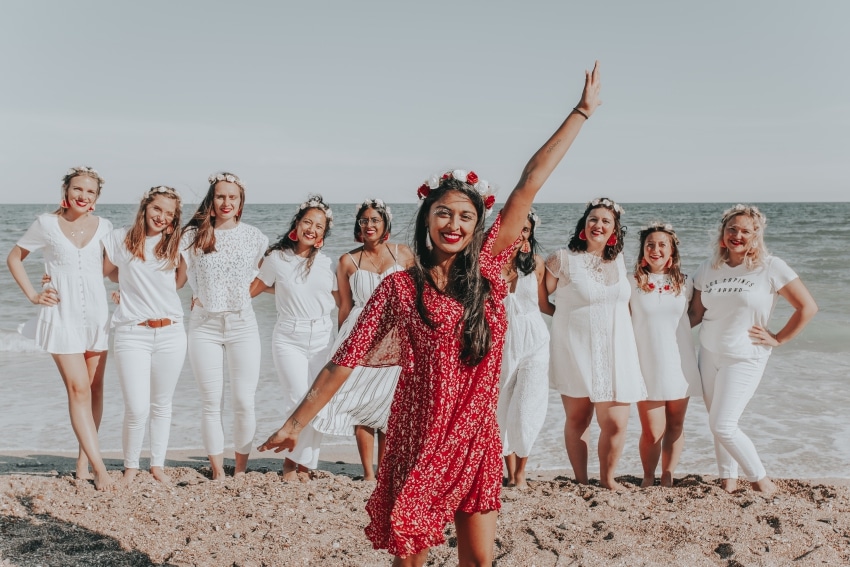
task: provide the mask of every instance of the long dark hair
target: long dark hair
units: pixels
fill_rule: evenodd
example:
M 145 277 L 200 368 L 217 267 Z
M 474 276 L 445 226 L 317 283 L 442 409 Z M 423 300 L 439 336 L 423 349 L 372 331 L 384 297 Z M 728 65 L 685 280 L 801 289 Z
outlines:
M 536 220 L 537 216 L 533 209 L 528 215 L 528 220 L 532 226 L 527 240 L 530 246 L 530 251 L 526 253 L 520 249 L 515 256 L 514 263 L 517 270 L 525 275 L 531 274 L 536 268 L 535 254 L 539 254 L 539 245 L 535 237 Z
M 293 240 L 288 236 L 294 231 L 296 231 L 296 226 L 301 219 L 311 210 L 315 209 L 323 212 L 326 218 L 326 225 L 322 237 L 322 241 L 330 235 L 332 224 L 332 213 L 329 206 L 323 201 L 323 197 L 319 194 L 312 194 L 308 196 L 308 200 L 301 204 L 292 219 L 288 230 L 274 243 L 269 246 L 265 253 L 266 257 L 276 250 L 295 250 L 297 244 L 297 240 Z M 308 275 L 316 256 L 321 248 L 312 247 L 307 257 L 304 266 L 304 276 Z
M 391 221 L 392 215 L 389 207 L 381 199 L 367 199 L 359 205 L 355 215 L 354 232 L 354 239 L 358 242 L 363 242 L 362 233 L 362 228 L 358 223 L 363 214 L 370 208 L 377 212 L 383 221 L 384 225 L 383 239 L 386 241 L 391 233 Z
M 208 254 L 216 251 L 215 244 L 216 239 L 214 230 L 216 219 L 213 215 L 213 202 L 215 195 L 215 186 L 222 181 L 232 182 L 239 187 L 240 197 L 239 211 L 236 216 L 237 223 L 240 219 L 245 203 L 245 190 L 244 185 L 237 175 L 229 172 L 222 172 L 210 176 L 208 180 L 210 184 L 207 193 L 194 214 L 184 227 L 184 232 L 191 228 L 195 228 L 194 236 L 189 248 Z
M 462 304 L 464 312 L 456 330 L 460 336 L 461 344 L 460 360 L 469 367 L 480 363 L 490 350 L 492 341 L 490 328 L 485 316 L 485 306 L 490 293 L 490 282 L 480 274 L 479 255 L 484 239 L 485 204 L 481 195 L 470 185 L 450 177 L 441 181 L 439 187 L 431 190 L 423 200 L 415 218 L 414 240 L 415 263 L 408 271 L 416 287 L 416 308 L 423 321 L 431 328 L 435 326 L 423 298 L 425 285 L 428 284 L 437 289 L 429 271 L 435 266 L 434 256 L 428 246 L 428 217 L 435 201 L 448 192 L 455 191 L 464 195 L 470 199 L 477 213 L 477 220 L 472 237 L 467 247 L 457 254 L 451 266 L 443 293 Z
M 622 208 L 615 202 L 608 198 L 602 197 L 587 203 L 584 213 L 578 222 L 569 242 L 568 247 L 571 251 L 578 252 L 583 252 L 587 250 L 587 241 L 580 238 L 580 234 L 585 230 L 587 219 L 591 212 L 596 209 L 602 208 L 606 209 L 612 213 L 614 218 L 615 224 L 613 235 L 616 236 L 616 243 L 611 246 L 606 244 L 602 256 L 603 260 L 610 261 L 616 259 L 623 249 L 625 236 L 627 232 L 627 227 L 621 223 L 620 219 Z

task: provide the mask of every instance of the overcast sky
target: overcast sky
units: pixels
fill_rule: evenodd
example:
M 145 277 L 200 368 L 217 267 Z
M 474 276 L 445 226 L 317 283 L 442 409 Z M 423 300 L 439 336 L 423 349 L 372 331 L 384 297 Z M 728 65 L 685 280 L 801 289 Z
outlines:
M 581 202 L 603 193 L 624 202 L 846 201 L 850 184 L 850 6 L 846 0 L 768 1 L 470 2 L 459 1 L 205 2 L 52 2 L 3 0 L 0 46 L 0 149 L 5 199 L 12 203 L 52 203 L 59 198 L 59 179 L 71 164 L 92 164 L 106 179 L 103 202 L 134 202 L 151 185 L 172 184 L 192 202 L 204 193 L 209 172 L 225 169 L 238 173 L 247 185 L 249 203 L 300 202 L 310 192 L 322 192 L 330 202 L 355 202 L 372 195 L 393 202 L 415 202 L 415 189 L 430 173 L 449 168 L 471 169 L 500 187 L 501 201 L 514 185 L 525 163 L 579 99 L 585 69 L 601 60 L 603 104 L 538 197 L 541 202 Z

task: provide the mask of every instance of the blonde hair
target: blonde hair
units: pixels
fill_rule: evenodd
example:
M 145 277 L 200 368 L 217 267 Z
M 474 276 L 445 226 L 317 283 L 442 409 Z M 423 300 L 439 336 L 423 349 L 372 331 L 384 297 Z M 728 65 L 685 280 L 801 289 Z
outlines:
M 750 205 L 738 204 L 723 212 L 714 244 L 712 267 L 716 269 L 729 260 L 729 253 L 723 242 L 725 230 L 731 221 L 739 216 L 749 217 L 753 221 L 754 232 L 750 240 L 750 245 L 744 256 L 743 262 L 747 269 L 751 270 L 762 265 L 764 258 L 769 254 L 764 241 L 764 234 L 767 221 L 766 217 L 756 206 Z
M 179 263 L 179 247 L 181 233 L 180 229 L 182 200 L 178 192 L 173 188 L 166 186 L 156 186 L 145 192 L 142 198 L 132 227 L 128 230 L 124 240 L 124 244 L 130 253 L 141 261 L 145 261 L 145 242 L 147 233 L 146 216 L 146 208 L 157 196 L 161 195 L 176 201 L 177 205 L 174 216 L 169 227 L 166 228 L 159 243 L 155 246 L 154 253 L 156 258 L 167 262 L 169 268 L 176 268 Z
M 62 197 L 59 208 L 53 214 L 61 214 L 68 208 L 63 205 L 68 199 L 68 190 L 72 179 L 79 176 L 83 176 L 90 177 L 96 180 L 98 186 L 97 191 L 97 197 L 99 197 L 105 181 L 95 169 L 89 166 L 82 165 L 69 168 L 64 175 L 62 179 L 61 193 Z

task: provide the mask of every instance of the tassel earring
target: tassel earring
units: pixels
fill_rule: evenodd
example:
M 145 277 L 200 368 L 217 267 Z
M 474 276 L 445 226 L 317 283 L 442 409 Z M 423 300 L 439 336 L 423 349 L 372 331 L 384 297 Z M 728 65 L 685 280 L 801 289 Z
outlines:
M 88 211 L 90 212 L 94 212 L 95 210 L 95 204 L 93 204 L 89 207 Z
M 608 239 L 607 244 L 609 246 L 614 246 L 617 244 L 618 240 L 616 235 L 612 234 L 610 238 Z
M 430 232 L 426 232 L 425 245 L 426 249 L 431 250 L 432 250 L 433 247 L 432 242 L 430 236 Z
M 531 247 L 528 241 L 524 241 L 520 249 L 521 253 L 527 253 L 531 252 Z
M 66 197 L 60 202 L 60 207 L 66 209 L 70 208 L 70 204 Z
M 324 243 L 323 238 L 319 238 L 314 244 L 314 248 L 319 249 L 320 249 L 323 247 Z
M 584 229 L 582 229 L 579 234 L 578 237 L 580 240 L 585 241 L 587 240 L 586 234 Z
M 391 235 L 387 232 L 385 232 L 382 238 L 382 241 L 386 241 L 389 240 L 390 236 Z
M 292 229 L 288 234 L 288 238 L 292 241 L 293 241 L 297 242 L 298 240 L 297 233 L 295 229 Z
M 169 225 L 165 230 L 165 234 L 168 235 L 170 235 L 174 233 L 174 226 Z
M 645 258 L 645 257 L 641 259 L 640 264 L 641 267 L 645 267 L 647 266 L 647 262 Z

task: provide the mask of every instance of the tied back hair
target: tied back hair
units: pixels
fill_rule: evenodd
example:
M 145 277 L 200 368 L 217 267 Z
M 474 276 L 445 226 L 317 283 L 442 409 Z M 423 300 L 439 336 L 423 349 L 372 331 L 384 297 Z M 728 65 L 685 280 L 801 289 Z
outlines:
M 588 204 L 582 216 L 579 220 L 568 244 L 568 248 L 574 252 L 585 252 L 587 249 L 587 241 L 579 238 L 579 234 L 586 228 L 587 219 L 591 212 L 596 209 L 602 208 L 611 212 L 614 218 L 614 230 L 612 234 L 617 237 L 617 242 L 612 247 L 606 244 L 602 256 L 605 261 L 612 261 L 623 251 L 625 236 L 627 232 L 627 227 L 621 224 L 620 214 L 615 207 L 613 200 L 606 198 L 601 198 L 597 201 L 608 201 L 613 205 L 607 205 L 601 202 L 595 205 L 591 203 Z
M 531 229 L 527 240 L 530 246 L 530 251 L 526 253 L 520 249 L 517 253 L 514 260 L 516 269 L 526 275 L 528 275 L 535 271 L 536 266 L 535 255 L 539 253 L 539 245 L 535 237 L 535 232 L 536 224 L 530 212 L 528 219 L 531 225 Z
M 208 191 L 192 217 L 184 227 L 184 232 L 191 228 L 195 229 L 193 238 L 188 248 L 208 254 L 216 251 L 215 223 L 217 219 L 213 215 L 214 210 L 213 203 L 215 196 L 215 189 L 218 183 L 224 181 L 212 175 Z M 239 212 L 236 217 L 237 223 L 240 219 L 245 203 L 245 193 L 244 186 L 238 176 L 229 172 L 223 172 L 218 176 L 230 176 L 236 180 L 232 182 L 238 186 L 240 195 Z
M 681 271 L 681 259 L 679 251 L 679 240 L 674 230 L 670 227 L 668 228 L 662 225 L 652 225 L 641 230 L 639 234 L 640 243 L 636 262 L 634 275 L 638 288 L 647 293 L 651 291 L 649 279 L 650 267 L 641 265 L 644 258 L 644 249 L 647 238 L 653 233 L 660 232 L 668 235 L 671 246 L 671 257 L 672 263 L 671 267 L 667 269 L 666 275 L 675 291 L 675 295 L 679 295 L 684 287 L 686 277 Z
M 165 260 L 168 270 L 178 267 L 180 250 L 181 197 L 172 187 L 159 186 L 150 190 L 143 195 L 138 211 L 132 226 L 127 232 L 124 241 L 125 246 L 132 256 L 145 262 L 145 244 L 147 233 L 146 208 L 157 196 L 161 195 L 176 201 L 176 206 L 174 216 L 170 225 L 171 233 L 166 229 L 160 235 L 160 240 L 154 248 L 154 256 L 160 260 Z
M 425 244 L 428 233 L 428 220 L 433 204 L 447 192 L 455 191 L 464 195 L 472 201 L 477 214 L 477 221 L 469 244 L 457 254 L 451 266 L 443 293 L 463 305 L 463 315 L 455 332 L 460 335 L 461 345 L 460 359 L 466 366 L 474 366 L 480 363 L 490 350 L 492 342 L 491 331 L 485 315 L 485 306 L 490 294 L 490 283 L 480 272 L 479 256 L 484 237 L 485 204 L 480 194 L 469 184 L 450 178 L 442 181 L 437 189 L 432 190 L 422 201 L 415 220 L 414 237 L 415 264 L 408 270 L 416 289 L 416 309 L 424 323 L 432 329 L 436 326 L 424 301 L 424 291 L 426 284 L 438 290 L 430 272 L 435 266 L 434 256 Z
M 374 210 L 382 219 L 384 227 L 384 231 L 382 237 L 388 238 L 391 233 L 391 216 L 386 204 L 376 199 L 366 199 L 358 208 L 355 216 L 354 231 L 354 240 L 363 243 L 362 231 L 364 227 L 359 226 L 359 221 L 366 211 L 370 208 Z
M 325 239 L 330 235 L 332 222 L 327 212 L 330 207 L 323 201 L 322 195 L 318 194 L 312 194 L 308 196 L 308 200 L 298 208 L 290 223 L 289 228 L 277 241 L 269 246 L 264 255 L 269 256 L 273 251 L 278 250 L 282 251 L 291 250 L 294 252 L 297 246 L 297 242 L 290 239 L 288 235 L 295 230 L 298 223 L 309 211 L 314 209 L 322 212 L 325 217 L 325 227 L 320 239 Z M 309 253 L 303 266 L 304 277 L 309 275 L 312 265 L 319 251 L 319 248 L 311 247 Z M 307 205 L 307 203 L 315 203 L 315 206 Z

